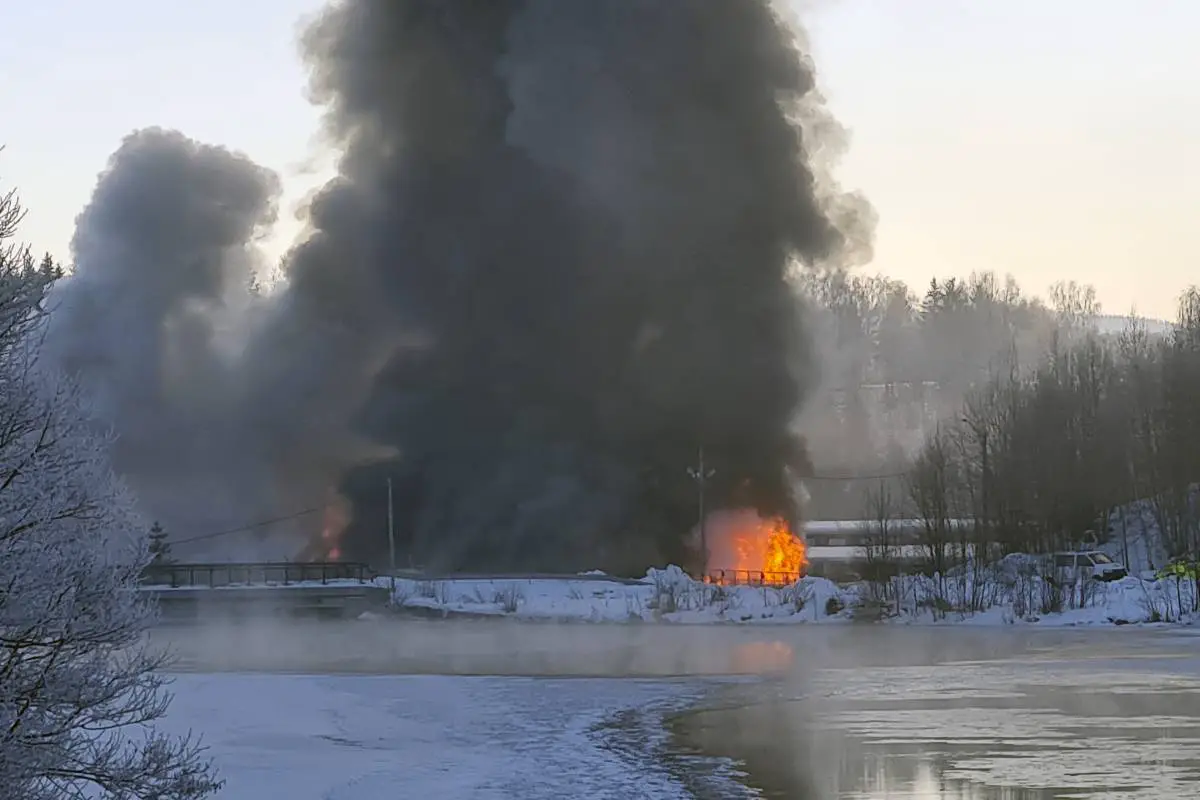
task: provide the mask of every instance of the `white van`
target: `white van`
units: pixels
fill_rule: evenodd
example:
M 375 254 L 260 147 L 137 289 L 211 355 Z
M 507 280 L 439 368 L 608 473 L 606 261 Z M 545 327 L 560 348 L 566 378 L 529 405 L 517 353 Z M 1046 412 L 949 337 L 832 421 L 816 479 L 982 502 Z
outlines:
M 1058 552 L 1053 555 L 1053 566 L 1060 579 L 1068 579 L 1076 577 L 1088 577 L 1102 581 L 1118 580 L 1127 576 L 1129 572 L 1124 565 L 1114 561 L 1105 553 L 1097 551 L 1076 551 L 1072 552 Z

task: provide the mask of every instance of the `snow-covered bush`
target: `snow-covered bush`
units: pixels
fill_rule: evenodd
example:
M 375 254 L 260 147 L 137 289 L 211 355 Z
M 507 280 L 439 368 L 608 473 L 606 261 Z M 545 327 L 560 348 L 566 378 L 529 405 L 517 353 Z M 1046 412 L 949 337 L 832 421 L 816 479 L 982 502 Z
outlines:
M 1145 622 L 1177 622 L 1186 619 L 1196 604 L 1194 581 L 1186 577 L 1167 575 L 1152 582 L 1140 581 L 1141 606 L 1145 614 Z
M 783 604 L 791 606 L 796 614 L 803 611 L 811 599 L 812 593 L 812 587 L 804 583 L 799 582 L 783 588 L 780 592 L 780 599 Z
M 165 713 L 169 699 L 160 670 L 165 657 L 148 649 L 143 635 L 155 611 L 136 591 L 140 573 L 149 560 L 145 530 L 127 490 L 114 475 L 106 458 L 112 440 L 92 429 L 77 387 L 37 359 L 47 319 L 42 303 L 54 275 L 48 270 L 33 270 L 11 249 L 0 249 L 0 796 L 25 800 L 57 800 L 61 798 L 149 798 L 188 800 L 209 795 L 220 787 L 197 745 L 189 739 L 175 740 L 156 733 L 150 724 Z M 5 236 L 3 203 L 14 204 L 12 195 L 0 199 L 0 240 Z
M 502 589 L 496 591 L 494 601 L 506 613 L 511 614 L 517 611 L 520 603 L 523 599 L 523 594 L 519 586 L 516 583 L 508 585 Z
M 649 569 L 646 578 L 653 583 L 655 590 L 651 603 L 652 609 L 663 614 L 670 614 L 690 607 L 689 599 L 697 590 L 697 583 L 678 566 L 670 565 L 664 569 Z

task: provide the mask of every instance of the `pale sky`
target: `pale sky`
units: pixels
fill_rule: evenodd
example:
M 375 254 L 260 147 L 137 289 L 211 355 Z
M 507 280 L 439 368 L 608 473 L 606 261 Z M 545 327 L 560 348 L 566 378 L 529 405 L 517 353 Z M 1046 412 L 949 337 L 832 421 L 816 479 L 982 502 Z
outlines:
M 1178 291 L 1200 277 L 1200 125 L 1200 3 L 1192 0 L 818 0 L 806 15 L 821 85 L 836 116 L 852 131 L 850 149 L 837 174 L 845 186 L 865 191 L 879 213 L 875 263 L 865 269 L 894 275 L 921 291 L 931 277 L 987 270 L 1013 274 L 1027 289 L 1041 293 L 1056 279 L 1093 283 L 1107 312 L 1170 317 Z M 0 186 L 17 185 L 30 212 L 22 233 L 36 247 L 66 258 L 74 221 L 108 156 L 131 129 L 152 125 L 177 128 L 192 137 L 229 146 L 282 173 L 292 207 L 320 179 L 310 166 L 321 152 L 315 138 L 317 114 L 303 98 L 304 73 L 295 54 L 296 19 L 322 5 L 321 0 L 206 0 L 202 3 L 153 0 L 39 0 L 28 3 L 3 2 L 0 80 Z M 281 229 L 279 248 L 297 232 L 294 223 Z

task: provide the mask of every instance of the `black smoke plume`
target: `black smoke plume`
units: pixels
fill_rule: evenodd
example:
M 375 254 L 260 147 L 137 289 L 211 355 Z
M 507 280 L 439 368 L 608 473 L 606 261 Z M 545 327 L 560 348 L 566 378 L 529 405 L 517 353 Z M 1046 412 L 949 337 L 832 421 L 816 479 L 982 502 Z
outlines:
M 111 371 L 137 402 L 112 415 L 138 427 L 137 408 L 170 406 L 154 418 L 159 461 L 131 444 L 130 472 L 153 472 L 159 484 L 229 456 L 233 469 L 208 477 L 227 506 L 253 487 L 270 507 L 306 493 L 301 505 L 321 502 L 334 479 L 352 507 L 342 554 L 380 562 L 386 553 L 387 485 L 392 484 L 400 558 L 437 568 L 643 568 L 649 561 L 681 558 L 696 515 L 696 488 L 686 473 L 701 445 L 716 472 L 708 487 L 709 507 L 748 506 L 793 518 L 798 513 L 791 477 L 804 470 L 804 451 L 792 424 L 813 379 L 811 355 L 790 273 L 795 266 L 837 259 L 851 245 L 844 199 L 821 181 L 820 101 L 796 32 L 764 0 L 349 0 L 330 6 L 303 37 L 315 100 L 327 107 L 327 133 L 343 154 L 338 176 L 311 204 L 308 236 L 286 257 L 284 287 L 271 295 L 231 300 L 257 226 L 270 220 L 275 179 L 225 153 L 154 131 L 128 141 L 101 182 L 75 241 L 79 283 L 125 269 L 122 280 L 149 287 L 135 299 L 155 312 L 121 334 L 155 364 L 168 337 L 196 350 L 175 358 L 177 387 L 203 381 L 201 396 L 159 400 L 168 375 Z M 162 175 L 134 158 L 143 148 L 180 149 L 163 197 L 136 187 Z M 233 327 L 231 352 L 219 359 L 214 319 Z M 177 463 L 163 452 L 174 439 L 193 443 Z M 116 214 L 113 187 L 129 187 L 130 208 Z M 362 440 L 389 451 L 386 457 L 366 453 Z

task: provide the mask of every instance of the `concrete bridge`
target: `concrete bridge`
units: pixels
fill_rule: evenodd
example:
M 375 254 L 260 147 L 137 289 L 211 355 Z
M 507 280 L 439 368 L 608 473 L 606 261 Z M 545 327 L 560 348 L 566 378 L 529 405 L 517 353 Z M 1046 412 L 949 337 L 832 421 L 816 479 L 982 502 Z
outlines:
M 366 611 L 385 608 L 389 601 L 389 589 L 375 580 L 367 565 L 354 563 L 307 563 L 265 562 L 261 563 L 197 563 L 153 564 L 146 569 L 139 590 L 157 600 L 164 620 L 254 617 L 277 615 L 304 615 L 324 617 L 354 617 Z

